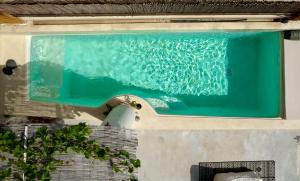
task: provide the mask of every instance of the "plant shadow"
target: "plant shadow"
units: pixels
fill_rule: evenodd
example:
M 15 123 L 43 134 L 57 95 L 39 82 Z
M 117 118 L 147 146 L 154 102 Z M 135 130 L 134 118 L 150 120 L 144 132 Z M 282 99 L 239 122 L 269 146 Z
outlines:
M 101 121 L 105 118 L 105 114 L 109 109 L 109 107 L 113 107 L 120 104 L 124 102 L 124 101 L 118 98 L 113 98 L 109 100 L 100 106 L 96 108 L 83 107 L 77 106 L 67 105 L 52 103 L 32 101 L 28 95 L 29 91 L 29 83 L 30 79 L 27 79 L 28 75 L 27 71 L 28 71 L 29 64 L 23 64 L 25 65 L 20 65 L 14 70 L 12 75 L 7 75 L 2 71 L 5 65 L 0 65 L 0 86 L 1 84 L 0 93 L 0 115 L 8 116 L 29 117 L 33 122 L 35 117 L 39 117 L 39 121 L 46 121 L 40 118 L 46 119 L 49 121 L 54 121 L 53 117 L 54 118 L 59 119 L 72 119 L 79 118 L 83 115 L 88 115 L 89 119 L 93 119 Z

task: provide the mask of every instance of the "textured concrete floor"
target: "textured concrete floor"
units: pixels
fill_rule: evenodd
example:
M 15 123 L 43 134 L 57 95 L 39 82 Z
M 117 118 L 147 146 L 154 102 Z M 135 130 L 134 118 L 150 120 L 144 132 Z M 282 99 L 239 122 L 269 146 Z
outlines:
M 244 161 L 267 160 L 274 160 L 276 165 L 276 181 L 299 181 L 300 167 L 300 144 L 294 138 L 300 134 L 300 130 L 266 130 L 262 131 L 254 130 L 213 130 L 183 131 L 185 130 L 169 131 L 145 130 L 139 132 L 138 141 L 139 139 L 138 156 L 142 162 L 142 166 L 139 172 L 139 179 L 143 181 L 198 181 L 198 169 L 197 165 L 199 162 L 222 161 Z

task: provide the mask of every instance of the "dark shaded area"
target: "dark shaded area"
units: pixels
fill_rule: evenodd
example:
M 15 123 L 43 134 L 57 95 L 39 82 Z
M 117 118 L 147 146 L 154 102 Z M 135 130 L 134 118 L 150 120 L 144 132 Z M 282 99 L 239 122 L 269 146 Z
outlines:
M 16 61 L 12 59 L 8 59 L 6 62 L 5 66 L 2 70 L 2 72 L 6 75 L 11 75 L 13 74 L 13 70 L 17 68 L 17 66 Z
M 53 102 L 38 102 L 31 100 L 28 96 L 28 87 L 26 83 L 27 79 L 27 74 L 28 64 L 20 65 L 12 71 L 12 75 L 7 75 L 1 70 L 5 69 L 6 64 L 0 66 L 0 80 L 1 84 L 0 93 L 0 123 L 2 127 L 8 119 L 12 115 L 24 117 L 28 117 L 31 123 L 50 123 L 57 122 L 56 118 L 60 119 L 63 118 L 73 119 L 77 116 L 79 116 L 84 112 L 96 118 L 103 120 L 105 117 L 105 112 L 108 111 L 107 105 L 114 107 L 124 102 L 116 98 L 110 99 L 99 107 L 95 108 L 92 108 L 76 106 L 57 104 L 53 104 Z M 52 81 L 51 77 L 57 73 L 53 67 L 48 67 L 53 73 L 45 75 Z M 23 123 L 23 119 L 19 120 L 17 119 L 16 123 L 28 124 L 27 122 Z M 11 119 L 16 120 L 16 117 Z M 59 68 L 59 66 L 53 65 Z M 1 117 L 3 114 L 4 118 Z
M 239 1 L 233 0 L 175 0 L 171 1 L 167 0 L 4 0 L 0 5 L 0 11 L 7 12 L 17 16 L 61 16 L 110 15 L 165 15 L 180 14 L 184 15 L 193 14 L 208 14 L 241 13 L 273 13 L 278 14 L 283 13 L 287 16 L 291 16 L 300 12 L 300 2 L 294 1 L 270 1 L 248 0 L 241 0 Z
M 201 166 L 202 167 L 199 167 L 200 173 L 201 171 L 201 179 L 199 176 L 199 180 L 204 181 L 213 181 L 213 177 L 214 178 L 216 174 L 220 173 L 237 172 L 242 172 L 253 171 L 245 167 L 233 168 L 215 168 L 205 167 Z
M 291 31 L 285 31 L 284 34 L 284 38 L 290 40 L 300 40 L 300 31 L 298 30 L 295 30 Z
M 213 181 L 215 175 L 219 173 L 237 172 L 241 172 L 254 171 L 265 181 L 274 181 L 275 179 L 275 161 L 229 161 L 227 162 L 200 162 L 199 165 L 199 173 L 198 171 L 199 177 L 199 181 Z M 191 166 L 195 168 L 195 165 Z
M 2 72 L 6 75 L 12 75 L 13 73 L 12 69 L 10 69 L 6 67 L 5 66 L 2 70 Z
M 6 68 L 13 69 L 17 68 L 17 64 L 15 60 L 11 59 L 8 59 L 6 62 Z
M 192 165 L 190 169 L 191 181 L 199 181 L 199 166 L 197 165 Z
M 191 179 L 191 181 L 213 181 L 214 176 L 218 173 L 238 172 L 242 172 L 253 171 L 248 168 L 244 167 L 234 168 L 216 168 L 200 166 L 196 165 L 192 165 L 190 169 Z M 200 176 L 200 172 L 201 174 L 201 179 Z

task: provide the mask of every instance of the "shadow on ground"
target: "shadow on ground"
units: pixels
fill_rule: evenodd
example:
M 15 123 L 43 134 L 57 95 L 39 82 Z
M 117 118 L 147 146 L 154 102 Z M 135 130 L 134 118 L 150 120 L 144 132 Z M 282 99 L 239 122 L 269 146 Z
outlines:
M 197 165 L 192 165 L 190 169 L 191 181 L 199 181 L 199 166 Z
M 111 99 L 101 106 L 97 108 L 93 108 L 73 106 L 57 104 L 49 103 L 35 102 L 30 100 L 28 96 L 27 73 L 28 63 L 23 65 L 19 65 L 14 71 L 13 75 L 5 75 L 2 70 L 4 67 L 4 65 L 0 65 L 0 86 L 1 84 L 0 93 L 0 115 L 28 116 L 35 117 L 61 118 L 72 119 L 82 115 L 82 113 L 88 114 L 97 119 L 102 120 L 104 119 L 107 111 L 109 111 L 109 107 L 113 107 L 117 105 L 122 103 L 123 101 L 117 98 Z

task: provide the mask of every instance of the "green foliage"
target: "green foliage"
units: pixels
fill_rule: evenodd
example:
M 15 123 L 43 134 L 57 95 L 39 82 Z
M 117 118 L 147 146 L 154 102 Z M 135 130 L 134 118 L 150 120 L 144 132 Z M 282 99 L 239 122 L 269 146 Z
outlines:
M 11 168 L 2 168 L 4 169 L 0 169 L 0 180 L 3 180 L 7 177 L 11 175 Z
M 18 172 L 13 173 L 15 180 L 21 180 L 21 176 L 17 173 L 24 173 L 26 180 L 51 180 L 51 171 L 55 171 L 61 164 L 69 164 L 69 160 L 65 162 L 54 158 L 55 154 L 66 153 L 69 151 L 73 151 L 80 154 L 84 155 L 87 159 L 91 158 L 101 160 L 108 160 L 110 163 L 113 171 L 118 172 L 124 172 L 133 173 L 134 169 L 140 167 L 140 160 L 132 158 L 128 152 L 124 150 L 111 150 L 109 147 L 101 146 L 94 140 L 90 140 L 89 137 L 91 130 L 85 123 L 79 123 L 79 124 L 63 128 L 52 132 L 46 127 L 39 128 L 34 136 L 27 139 L 27 149 L 24 149 L 24 140 L 17 137 L 12 131 L 0 131 L 0 151 L 10 154 L 13 158 L 7 159 L 4 156 L 0 155 L 0 160 L 8 160 L 7 168 L 0 168 L 0 181 L 12 175 L 12 166 L 16 167 Z M 23 153 L 26 152 L 27 156 L 26 162 L 24 162 Z M 130 180 L 134 180 L 136 178 L 132 175 Z

